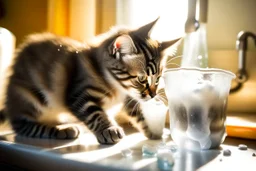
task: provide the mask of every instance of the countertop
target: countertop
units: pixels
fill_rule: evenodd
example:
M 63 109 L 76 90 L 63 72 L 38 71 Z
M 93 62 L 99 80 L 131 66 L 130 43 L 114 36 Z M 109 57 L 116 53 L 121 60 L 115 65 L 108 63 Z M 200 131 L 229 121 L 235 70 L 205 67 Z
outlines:
M 0 148 L 0 170 L 3 171 L 5 167 L 8 170 L 36 170 L 41 171 L 59 170 L 63 171 L 70 170 L 74 171 L 79 170 L 141 170 L 154 171 L 158 170 L 156 157 L 146 157 L 142 155 L 141 149 L 143 144 L 156 145 L 164 141 L 169 145 L 174 145 L 174 144 L 170 137 L 160 140 L 149 140 L 140 133 L 136 132 L 131 126 L 125 124 L 126 137 L 118 143 L 114 145 L 102 145 L 98 144 L 94 136 L 90 133 L 85 133 L 76 140 L 53 140 L 24 138 L 16 136 L 11 132 L 6 131 L 1 133 Z M 173 171 L 214 170 L 228 170 L 232 171 L 237 170 L 256 171 L 256 159 L 253 155 L 256 151 L 256 141 L 254 140 L 243 139 L 227 137 L 219 149 L 207 150 L 202 151 L 184 150 L 179 149 L 174 154 L 175 163 L 173 167 Z M 126 157 L 122 156 L 121 151 L 128 148 L 133 151 L 132 157 Z M 238 144 L 244 144 L 248 146 L 248 149 L 243 151 L 238 149 Z M 231 152 L 231 156 L 223 156 L 223 150 L 228 148 Z

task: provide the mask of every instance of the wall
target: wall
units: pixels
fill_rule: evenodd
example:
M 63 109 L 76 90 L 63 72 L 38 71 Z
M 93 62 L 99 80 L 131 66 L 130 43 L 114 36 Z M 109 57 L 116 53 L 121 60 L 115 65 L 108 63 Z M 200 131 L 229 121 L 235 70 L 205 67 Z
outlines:
M 94 0 L 70 0 L 70 33 L 69 35 L 73 38 L 77 40 L 84 41 L 90 39 L 95 35 L 96 25 L 96 1 Z
M 69 35 L 70 31 L 70 26 L 69 28 L 70 22 L 70 0 L 47 0 L 48 5 L 47 6 L 47 12 L 48 10 L 47 17 L 47 31 L 48 31 L 55 34 L 65 36 Z
M 116 11 L 117 10 L 116 0 L 97 0 L 97 9 L 96 18 L 97 22 L 96 29 L 96 34 L 99 34 L 108 31 L 112 26 L 116 25 L 116 17 L 117 19 L 116 13 L 117 15 Z
M 220 50 L 235 49 L 235 42 L 238 32 L 242 30 L 246 30 L 251 31 L 256 33 L 256 23 L 254 19 L 255 18 L 256 2 L 255 0 L 208 0 L 208 21 L 207 25 L 208 37 L 208 46 L 210 50 Z M 117 10 L 118 12 L 118 18 L 117 22 L 123 24 L 128 24 L 133 25 L 139 23 L 144 24 L 146 19 L 147 21 L 150 16 L 152 21 L 157 15 L 165 13 L 170 15 L 173 13 L 168 11 L 173 11 L 173 8 L 178 8 L 181 10 L 187 9 L 179 5 L 183 1 L 184 6 L 186 6 L 186 0 L 139 0 L 140 1 L 132 0 L 128 1 L 124 0 L 117 0 L 118 3 L 121 4 Z M 169 18 L 163 25 L 162 31 L 165 31 L 167 36 L 169 34 L 164 27 L 169 27 L 170 23 L 172 24 L 172 27 L 167 31 L 172 32 L 173 28 L 180 26 L 174 18 L 173 16 L 168 16 Z M 254 42 L 250 40 L 249 43 L 249 50 L 256 50 Z M 141 6 L 133 8 L 139 9 L 139 11 L 134 11 L 129 7 L 137 3 Z M 179 12 L 175 12 L 174 16 L 177 18 L 181 17 Z M 167 9 L 165 4 L 169 4 L 173 5 L 168 8 Z M 137 21 L 130 21 L 132 17 Z M 137 18 L 132 16 L 136 13 Z M 158 13 L 154 16 L 153 13 Z M 159 25 L 162 23 L 158 23 Z
M 9 30 L 16 36 L 16 41 L 18 45 L 21 42 L 25 35 L 29 34 L 29 33 L 45 31 L 47 28 L 47 0 L 2 0 L 5 5 L 6 14 L 5 14 L 4 18 L 0 19 L 0 26 L 5 28 Z
M 208 45 L 210 50 L 214 50 L 235 49 L 235 43 L 238 32 L 242 30 L 252 31 L 252 32 L 256 33 L 256 24 L 255 20 L 256 10 L 256 0 L 209 0 L 208 21 Z M 256 51 L 254 42 L 250 39 L 249 48 L 251 50 Z
M 237 34 L 240 30 L 247 30 L 256 32 L 256 22 L 254 21 L 256 5 L 256 0 L 209 0 L 208 21 L 208 25 L 207 29 L 208 33 L 208 44 L 210 50 L 214 50 L 235 49 L 235 42 Z M 4 3 L 7 11 L 6 16 L 2 19 L 0 19 L 0 26 L 8 29 L 13 32 L 17 39 L 17 43 L 20 43 L 24 36 L 25 35 L 32 32 L 38 32 L 47 30 L 47 0 L 2 0 Z M 84 25 L 79 29 L 90 28 L 92 29 L 87 32 L 94 32 L 91 30 L 95 30 L 96 34 L 103 32 L 107 30 L 116 23 L 116 4 L 116 0 L 98 0 L 94 2 L 94 0 L 71 0 L 71 3 L 79 3 L 80 9 L 84 9 L 82 14 L 77 6 L 71 13 L 72 18 L 90 17 L 92 21 L 95 14 L 94 10 L 97 4 L 97 19 L 101 20 L 101 22 L 97 21 L 93 22 L 95 25 Z M 72 22 L 73 28 L 71 29 L 72 35 L 79 34 L 79 31 L 76 30 L 81 23 L 77 22 Z M 250 39 L 249 44 L 249 50 L 256 50 L 252 41 Z M 85 4 L 89 1 L 89 5 Z M 99 18 L 99 10 L 101 14 Z M 78 19 L 73 21 L 79 21 Z M 99 28 L 95 28 L 96 25 Z

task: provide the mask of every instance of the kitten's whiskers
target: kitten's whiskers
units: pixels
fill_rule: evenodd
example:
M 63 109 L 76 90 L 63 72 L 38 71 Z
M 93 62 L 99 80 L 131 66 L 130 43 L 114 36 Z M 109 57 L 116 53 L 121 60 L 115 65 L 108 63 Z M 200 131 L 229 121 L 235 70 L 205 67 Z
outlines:
M 136 109 L 136 113 L 135 113 L 137 117 L 137 112 L 136 108 L 137 110 L 140 103 L 138 102 L 137 101 L 133 108 L 131 112 L 132 115 L 134 111 L 135 112 Z
M 166 65 L 174 65 L 180 67 L 180 65 L 176 63 L 171 62 L 174 60 L 182 57 L 182 55 L 178 56 L 177 56 L 169 59 L 166 63 Z
M 167 62 L 170 62 L 174 60 L 182 57 L 182 55 L 178 55 L 180 56 L 176 56 L 174 57 L 169 59 Z
M 136 99 L 131 98 L 124 106 L 124 108 L 128 107 L 130 103 L 134 100 Z
M 163 103 L 167 103 L 168 101 L 164 98 L 160 96 L 155 96 L 156 99 L 163 102 Z
M 162 95 L 166 96 L 165 93 L 166 92 L 160 92 L 156 94 L 161 96 Z
M 167 65 L 174 65 L 178 67 L 180 67 L 180 65 L 175 63 L 167 63 Z

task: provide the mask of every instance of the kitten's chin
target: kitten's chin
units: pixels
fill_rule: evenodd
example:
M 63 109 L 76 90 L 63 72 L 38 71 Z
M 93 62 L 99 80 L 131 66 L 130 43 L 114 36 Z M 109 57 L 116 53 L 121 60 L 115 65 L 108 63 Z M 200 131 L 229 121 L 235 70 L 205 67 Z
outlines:
M 138 101 L 142 102 L 146 102 L 152 99 L 151 97 L 147 97 L 145 98 L 138 98 Z
M 139 102 L 146 102 L 150 100 L 152 98 L 143 98 L 135 96 L 131 96 L 133 99 Z
M 141 97 L 141 95 L 137 93 L 129 92 L 128 95 L 132 97 L 134 99 L 140 102 L 146 102 L 152 99 L 148 94 L 146 97 Z

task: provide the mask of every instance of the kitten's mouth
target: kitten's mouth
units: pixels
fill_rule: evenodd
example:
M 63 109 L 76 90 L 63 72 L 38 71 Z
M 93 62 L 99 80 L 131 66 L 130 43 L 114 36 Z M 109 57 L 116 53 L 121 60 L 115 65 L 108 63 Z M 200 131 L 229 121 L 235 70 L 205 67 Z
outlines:
M 144 102 L 146 102 L 152 99 L 151 97 L 147 96 L 140 99 L 141 100 Z
M 155 96 L 155 94 L 149 91 L 145 91 L 141 93 L 141 99 L 145 101 L 147 101 L 154 98 Z
M 147 90 L 141 92 L 137 91 L 133 91 L 127 94 L 129 95 L 135 99 L 142 102 L 147 102 L 147 101 L 152 99 L 156 96 L 152 95 L 152 97 Z
M 152 99 L 152 98 L 148 96 L 142 97 L 141 95 L 137 95 L 135 96 L 131 96 L 136 100 L 142 102 L 146 102 L 151 99 Z

